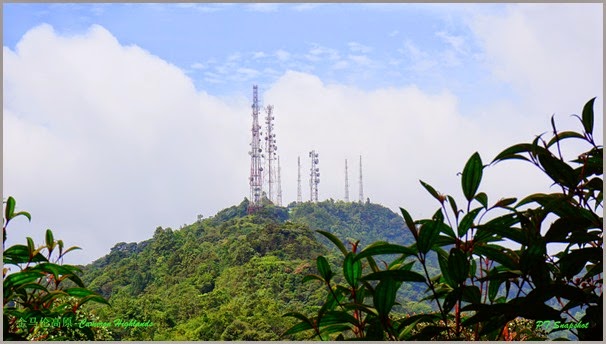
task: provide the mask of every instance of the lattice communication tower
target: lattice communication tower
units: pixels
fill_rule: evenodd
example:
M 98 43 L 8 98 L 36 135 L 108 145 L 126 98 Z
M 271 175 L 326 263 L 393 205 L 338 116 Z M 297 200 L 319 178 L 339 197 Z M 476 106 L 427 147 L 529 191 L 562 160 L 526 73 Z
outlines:
M 257 85 L 253 85 L 253 93 L 252 114 L 253 120 L 251 132 L 252 131 L 251 151 L 249 153 L 251 157 L 251 164 L 249 181 L 250 187 L 250 197 L 248 209 L 248 213 L 252 213 L 261 205 L 261 201 L 263 180 L 262 175 L 263 171 L 262 162 L 262 152 L 260 136 L 261 134 L 260 127 L 258 119 L 259 113 L 258 90 Z
M 364 200 L 363 190 L 363 186 L 362 167 L 362 157 L 360 154 L 360 165 L 359 184 L 359 201 L 361 204 Z
M 268 198 L 273 203 L 277 203 L 276 196 L 275 184 L 276 182 L 276 166 L 275 162 L 277 158 L 277 154 L 276 135 L 274 131 L 274 126 L 273 121 L 275 118 L 273 114 L 273 105 L 268 105 L 265 109 L 267 115 L 265 119 L 266 128 L 265 139 L 265 150 L 266 156 L 265 156 L 267 168 L 266 171 L 266 178 L 268 186 Z
M 320 174 L 318 166 L 319 162 L 319 154 L 312 150 L 309 154 L 311 159 L 310 180 L 310 199 L 313 203 L 318 201 L 318 185 L 320 181 Z
M 282 197 L 281 178 L 280 158 L 278 155 L 277 161 L 278 165 L 277 166 L 277 192 L 276 205 L 281 206 L 282 206 Z

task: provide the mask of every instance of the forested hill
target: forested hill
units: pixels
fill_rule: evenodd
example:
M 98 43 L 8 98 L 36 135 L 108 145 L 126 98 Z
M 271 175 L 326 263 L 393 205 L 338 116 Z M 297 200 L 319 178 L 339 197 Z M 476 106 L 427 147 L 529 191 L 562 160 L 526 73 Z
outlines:
M 112 307 L 98 307 L 95 311 L 103 322 L 119 318 L 153 322 L 153 327 L 111 328 L 114 339 L 119 340 L 278 340 L 281 333 L 294 324 L 294 319 L 281 316 L 290 311 L 310 311 L 322 303 L 324 295 L 322 288 L 316 283 L 301 283 L 306 274 L 315 273 L 315 258 L 321 254 L 330 258 L 334 251 L 333 245 L 314 231 L 318 229 L 331 232 L 345 242 L 359 240 L 362 247 L 380 239 L 409 245 L 412 238 L 401 217 L 381 205 L 366 203 L 350 203 L 330 200 L 317 203 L 292 203 L 287 207 L 267 205 L 251 216 L 246 213 L 248 202 L 246 198 L 241 204 L 222 210 L 214 216 L 176 230 L 158 227 L 151 239 L 138 243 L 117 243 L 109 254 L 84 267 L 84 282 L 110 300 Z M 293 337 L 288 339 L 299 340 L 305 337 Z

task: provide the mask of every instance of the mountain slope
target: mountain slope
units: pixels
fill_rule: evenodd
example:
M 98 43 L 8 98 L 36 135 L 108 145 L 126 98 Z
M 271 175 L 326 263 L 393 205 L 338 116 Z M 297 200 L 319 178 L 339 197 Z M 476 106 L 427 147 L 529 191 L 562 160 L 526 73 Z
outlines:
M 360 238 L 363 246 L 380 239 L 407 244 L 411 238 L 401 218 L 381 205 L 327 201 L 316 203 L 291 204 L 287 207 L 266 206 L 254 215 L 246 215 L 248 203 L 245 199 L 241 204 L 221 211 L 211 218 L 202 220 L 178 230 L 157 228 L 152 239 L 138 243 L 119 243 L 105 256 L 85 267 L 84 281 L 92 288 L 110 299 L 113 307 L 95 309 L 101 319 L 132 319 L 143 322 L 152 321 L 153 327 L 111 328 L 116 340 L 278 340 L 280 334 L 295 323 L 293 319 L 281 315 L 290 311 L 313 313 L 324 298 L 323 288 L 316 283 L 301 283 L 306 274 L 315 273 L 315 258 L 319 255 L 331 256 L 335 247 L 313 230 L 320 229 L 329 231 L 344 240 Z M 292 337 L 296 340 L 305 337 Z

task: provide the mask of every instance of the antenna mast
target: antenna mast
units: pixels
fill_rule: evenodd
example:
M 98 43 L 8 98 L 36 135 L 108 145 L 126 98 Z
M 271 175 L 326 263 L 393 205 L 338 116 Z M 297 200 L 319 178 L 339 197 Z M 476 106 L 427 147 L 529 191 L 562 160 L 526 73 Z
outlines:
M 269 200 L 273 203 L 276 203 L 274 185 L 276 181 L 276 169 L 274 163 L 276 159 L 277 155 L 276 150 L 277 150 L 276 139 L 275 134 L 273 128 L 274 126 L 273 121 L 275 118 L 273 115 L 273 105 L 268 105 L 265 109 L 267 116 L 265 119 L 266 129 L 265 141 L 266 147 L 265 151 L 267 155 L 267 166 L 268 196 Z
M 347 159 L 345 159 L 345 202 L 349 202 L 349 189 L 348 174 L 348 170 Z
M 363 187 L 362 168 L 362 157 L 360 154 L 360 170 L 359 189 L 359 202 L 362 203 L 363 201 L 364 196 L 363 195 Z
M 277 189 L 277 198 L 276 202 L 278 206 L 282 206 L 282 197 L 281 180 L 281 176 L 280 159 L 278 155 L 277 160 L 277 184 L 278 182 Z
M 313 203 L 318 201 L 318 185 L 320 181 L 319 177 L 320 175 L 318 166 L 319 162 L 318 153 L 317 154 L 313 149 L 309 154 L 311 159 L 310 182 L 310 199 Z
M 260 141 L 260 127 L 258 121 L 259 110 L 258 97 L 258 90 L 257 85 L 253 85 L 253 95 L 252 114 L 253 120 L 251 132 L 252 131 L 251 151 L 249 153 L 251 156 L 251 165 L 249 181 L 250 187 L 250 197 L 248 209 L 248 213 L 254 212 L 260 205 L 262 189 L 262 173 L 263 169 L 261 161 L 261 155 L 262 151 Z
M 298 176 L 297 199 L 297 203 L 301 203 L 302 201 L 301 182 L 301 169 L 300 156 L 298 156 Z

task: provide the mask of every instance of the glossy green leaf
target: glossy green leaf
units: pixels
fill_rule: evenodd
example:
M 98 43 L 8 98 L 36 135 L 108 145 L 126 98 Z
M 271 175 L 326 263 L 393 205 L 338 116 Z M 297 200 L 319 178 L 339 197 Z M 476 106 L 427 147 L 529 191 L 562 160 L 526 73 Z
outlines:
M 360 261 L 355 259 L 355 254 L 350 252 L 346 256 L 344 260 L 343 267 L 343 273 L 345 278 L 349 285 L 355 288 L 357 287 L 360 278 L 362 274 L 362 265 Z
M 312 329 L 313 329 L 313 326 L 308 322 L 303 321 L 301 322 L 296 324 L 290 328 L 281 335 L 282 337 L 298 333 Z M 286 313 L 285 316 L 287 315 Z
M 509 147 L 504 150 L 495 157 L 491 163 L 492 164 L 500 161 L 514 159 L 519 159 L 529 161 L 529 159 L 519 154 L 520 153 L 530 153 L 532 145 L 527 143 L 521 143 Z
M 448 195 L 447 198 L 452 210 L 456 220 L 458 220 L 459 215 L 459 211 L 460 212 L 458 208 L 455 200 L 452 196 Z
M 497 245 L 485 244 L 487 245 L 480 245 L 474 246 L 474 254 L 478 255 L 483 256 L 500 264 L 510 269 L 515 270 L 519 268 L 518 263 L 519 263 L 519 259 L 515 253 L 511 250 Z
M 90 295 L 86 296 L 79 300 L 78 304 L 78 308 L 85 304 L 91 301 L 93 302 L 105 304 L 109 306 L 111 306 L 111 304 L 104 298 L 100 295 L 96 294 L 94 295 Z
M 477 263 L 475 258 L 474 260 L 472 256 L 471 265 L 470 263 L 469 277 L 475 277 L 476 275 L 477 267 Z
M 486 209 L 488 208 L 488 197 L 485 192 L 481 192 L 477 194 L 476 195 L 474 198 L 476 200 Z
M 370 267 L 373 272 L 380 271 L 380 270 L 376 262 L 372 256 L 367 256 L 369 257 L 366 257 L 368 263 Z M 356 257 L 357 259 L 357 256 Z
M 414 321 L 403 328 L 398 334 L 398 340 L 403 341 L 403 340 L 407 340 L 410 338 L 412 331 L 420 321 L 422 319 L 415 319 Z
M 3 284 L 5 292 L 10 289 L 18 287 L 22 285 L 30 283 L 44 276 L 44 274 L 40 272 L 36 271 L 23 271 L 17 272 L 9 275 L 5 278 Z
M 88 289 L 84 288 L 77 287 L 73 287 L 65 290 L 66 293 L 71 296 L 80 297 L 85 297 L 91 295 L 97 295 L 96 293 Z
M 591 228 L 592 222 L 582 218 L 573 219 L 566 217 L 562 217 L 557 219 L 553 222 L 545 235 L 546 242 L 570 242 L 569 234 L 574 232 L 581 231 L 586 231 Z
M 62 255 L 64 255 L 71 251 L 76 250 L 81 250 L 81 248 L 76 246 L 73 246 L 69 248 L 62 253 Z
M 370 256 L 385 254 L 400 254 L 408 256 L 412 256 L 416 254 L 415 250 L 411 249 L 411 248 L 399 245 L 387 243 L 388 242 L 377 242 L 368 246 L 353 258 L 357 261 Z
M 496 208 L 497 207 L 501 208 L 505 208 L 509 206 L 517 201 L 517 198 L 502 198 L 494 204 L 492 208 Z
M 29 283 L 24 285 L 20 287 L 21 289 L 32 290 L 39 290 L 44 292 L 47 293 L 48 291 L 46 287 L 38 283 L 34 283 L 36 282 L 32 283 Z
M 480 207 L 472 210 L 463 217 L 459 224 L 458 229 L 458 235 L 459 237 L 463 237 L 471 227 L 472 226 L 475 219 L 479 213 L 479 212 L 484 208 Z
M 451 248 L 448 259 L 448 269 L 450 273 L 450 276 L 453 280 L 455 284 L 459 284 L 464 282 L 467 278 L 470 268 L 468 258 L 466 254 L 459 249 L 455 248 Z
M 29 260 L 29 250 L 28 246 L 22 245 L 13 245 L 7 249 L 4 253 L 3 260 L 5 264 L 14 264 L 27 263 Z
M 437 200 L 441 203 L 444 201 L 444 197 L 439 194 L 432 186 L 426 183 L 421 180 L 419 180 L 422 186 Z
M 426 254 L 432 247 L 435 244 L 440 232 L 440 229 L 436 221 L 429 221 L 424 224 L 421 227 L 417 244 L 417 247 L 420 253 Z
M 578 181 L 578 176 L 570 165 L 551 155 L 543 154 L 539 154 L 538 158 L 541 165 L 544 169 L 546 174 L 555 182 L 561 185 L 563 185 L 569 188 L 573 188 L 577 185 Z
M 411 232 L 416 240 L 418 239 L 418 232 L 415 224 L 412 218 L 408 212 L 403 208 L 400 207 L 401 212 L 403 216 L 407 227 Z
M 462 175 L 462 186 L 463 192 L 467 200 L 470 201 L 473 199 L 481 182 L 482 176 L 483 167 L 480 155 L 476 151 L 470 158 L 467 162 L 464 168 Z
M 450 273 L 448 266 L 448 253 L 444 250 L 440 248 L 436 250 L 438 259 L 438 262 L 442 276 L 447 285 L 448 285 L 453 288 L 457 286 L 456 285 L 455 281 L 451 278 Z
M 54 239 L 52 231 L 49 228 L 48 230 L 47 228 L 45 237 L 46 245 L 50 253 L 53 250 L 54 246 Z
M 339 310 L 337 311 L 330 311 L 323 314 L 321 318 L 319 323 L 319 327 L 323 327 L 338 324 L 349 323 L 354 325 L 358 325 L 358 320 L 348 312 Z
M 21 211 L 13 214 L 13 218 L 14 218 L 18 216 L 23 216 L 27 218 L 28 218 L 29 221 L 31 221 L 31 216 L 29 212 L 23 211 Z
M 444 312 L 449 313 L 455 305 L 457 301 L 461 299 L 462 296 L 462 292 L 461 287 L 455 287 L 455 288 L 447 293 L 442 304 Z
M 15 199 L 11 196 L 9 196 L 6 202 L 5 213 L 5 217 L 7 224 L 14 216 L 14 212 L 16 203 Z
M 589 248 L 584 248 L 572 251 L 561 258 L 558 263 L 562 274 L 570 278 L 580 273 L 583 268 L 590 262 L 595 263 L 602 262 L 603 255 L 603 251 L 602 247 L 591 247 Z
M 526 298 L 530 301 L 544 303 L 554 297 L 558 297 L 570 300 L 575 300 L 582 303 L 589 302 L 598 302 L 598 297 L 592 294 L 586 293 L 580 288 L 564 284 L 551 284 L 540 287 L 538 287 L 529 292 Z
M 527 245 L 526 235 L 518 228 L 512 227 L 520 222 L 519 217 L 514 214 L 506 214 L 490 221 L 482 225 L 477 226 L 477 231 L 473 241 L 477 243 L 481 242 L 480 237 L 485 238 L 494 235 L 510 239 L 523 245 Z
M 336 236 L 331 233 L 325 231 L 317 230 L 316 232 L 320 233 L 321 234 L 327 238 L 342 252 L 344 256 L 347 255 L 348 251 L 343 243 Z
M 503 280 L 495 279 L 494 280 L 490 280 L 488 290 L 488 297 L 491 302 L 493 302 L 497 295 L 500 287 L 503 282 Z
M 400 284 L 391 279 L 385 279 L 380 281 L 378 285 L 376 286 L 373 301 L 374 306 L 378 313 L 380 317 L 385 317 L 388 315 L 395 303 L 396 294 Z
M 309 281 L 316 280 L 317 280 L 323 283 L 327 283 L 326 282 L 321 276 L 314 274 L 308 274 L 310 275 L 306 275 L 302 280 L 302 283 L 305 283 Z
M 33 256 L 33 254 L 35 250 L 35 246 L 32 238 L 30 237 L 28 237 L 26 238 L 28 246 L 29 256 Z
M 555 135 L 547 144 L 548 149 L 550 147 L 556 143 L 565 139 L 572 138 L 577 138 L 584 139 L 584 136 L 576 132 L 570 131 L 567 131 L 563 132 L 558 132 L 556 137 Z
M 593 108 L 594 102 L 596 98 L 595 97 L 591 99 L 584 105 L 584 106 L 582 114 L 582 121 L 585 132 L 591 135 L 592 135 L 594 122 L 594 113 Z
M 317 268 L 320 276 L 328 283 L 331 279 L 333 275 L 333 273 L 326 258 L 323 256 L 318 256 L 317 259 Z

